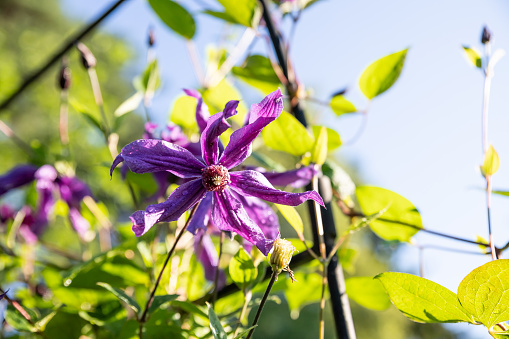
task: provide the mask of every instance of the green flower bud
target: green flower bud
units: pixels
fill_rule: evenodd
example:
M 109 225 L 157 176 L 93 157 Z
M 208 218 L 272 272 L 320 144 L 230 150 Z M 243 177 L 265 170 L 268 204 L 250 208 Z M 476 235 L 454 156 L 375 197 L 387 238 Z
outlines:
M 291 243 L 292 242 L 280 238 L 275 240 L 273 246 L 273 251 L 270 260 L 270 264 L 274 272 L 278 274 L 283 270 L 291 272 L 289 269 L 289 264 L 291 260 L 292 256 L 296 249 Z

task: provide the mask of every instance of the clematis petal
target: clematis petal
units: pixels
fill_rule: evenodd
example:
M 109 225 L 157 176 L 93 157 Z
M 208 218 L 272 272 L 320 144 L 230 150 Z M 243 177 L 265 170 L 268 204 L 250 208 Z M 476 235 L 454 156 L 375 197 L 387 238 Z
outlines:
M 87 233 L 90 229 L 90 225 L 88 221 L 82 216 L 80 212 L 77 208 L 71 207 L 69 210 L 69 218 L 72 225 L 75 230 L 82 239 L 86 239 Z
M 260 103 L 252 105 L 248 113 L 249 117 L 247 122 L 250 124 L 257 120 L 257 119 L 261 117 L 276 118 L 281 114 L 283 107 L 282 95 L 280 89 L 277 90 L 267 95 Z
M 207 125 L 207 121 L 210 116 L 209 112 L 208 107 L 207 105 L 203 103 L 203 100 L 201 94 L 197 91 L 193 89 L 184 89 L 184 91 L 187 95 L 195 98 L 198 100 L 196 110 L 196 120 L 201 134 L 204 131 Z
M 265 177 L 260 173 L 255 171 L 247 170 L 246 171 L 230 172 L 230 178 L 231 182 L 230 187 L 237 192 L 241 194 L 254 196 L 267 201 L 284 205 L 296 206 L 299 205 L 305 201 L 311 199 L 324 206 L 323 200 L 316 191 L 309 191 L 301 193 L 291 193 L 275 189 Z
M 130 217 L 133 223 L 132 229 L 136 236 L 140 236 L 144 234 L 155 224 L 159 222 L 168 222 L 177 220 L 183 213 L 192 207 L 202 199 L 206 192 L 205 188 L 203 187 L 201 178 L 187 182 L 181 185 L 174 191 L 172 193 L 165 202 L 148 206 L 145 211 L 138 211 L 134 213 Z
M 201 177 L 201 169 L 205 167 L 203 163 L 185 149 L 177 145 L 162 140 L 144 139 L 139 139 L 125 146 L 116 158 L 113 163 L 110 170 L 110 175 L 112 175 L 114 169 L 122 162 L 126 164 L 132 172 L 141 173 L 167 171 L 182 178 Z
M 238 194 L 232 190 L 232 194 L 237 198 L 238 198 L 250 218 L 260 227 L 266 238 L 276 240 L 279 236 L 279 228 L 278 217 L 274 212 L 271 207 L 261 200 L 255 197 Z
M 22 165 L 12 169 L 8 172 L 2 176 L 0 176 L 0 196 L 12 189 L 16 188 L 29 183 L 34 180 L 34 176 L 37 170 L 37 167 L 30 165 Z
M 233 196 L 229 189 L 224 189 L 226 190 L 214 192 L 214 196 L 212 204 L 212 220 L 215 226 L 221 230 L 235 232 L 248 241 L 252 243 L 265 255 L 267 255 L 272 247 L 273 240 L 269 239 L 266 239 L 261 229 L 249 217 L 239 200 Z
M 282 97 L 280 91 L 278 90 L 270 94 L 260 103 L 253 105 L 251 111 L 253 112 L 250 116 L 248 124 L 232 133 L 230 137 L 230 141 L 226 147 L 224 152 L 219 160 L 219 164 L 224 166 L 229 169 L 234 167 L 241 163 L 251 154 L 252 148 L 252 143 L 262 130 L 266 126 L 277 118 L 281 114 L 283 107 Z
M 204 231 L 202 230 L 196 235 L 194 243 L 195 252 L 197 257 L 204 267 L 205 277 L 208 281 L 214 281 L 215 279 L 216 272 L 218 272 L 218 288 L 222 288 L 226 282 L 226 277 L 225 273 L 221 270 L 217 271 L 219 259 L 216 249 L 209 235 Z
M 290 171 L 280 172 L 267 172 L 263 169 L 257 168 L 255 169 L 263 174 L 273 186 L 285 186 L 290 185 L 295 188 L 299 188 L 304 186 L 309 183 L 312 179 L 314 175 L 318 175 L 319 171 L 316 166 L 312 165 L 307 166 L 296 169 Z
M 56 180 L 60 191 L 60 195 L 63 200 L 71 207 L 80 208 L 81 202 L 85 196 L 93 196 L 88 186 L 83 182 L 75 177 L 63 177 Z
M 212 193 L 208 192 L 205 196 L 200 202 L 196 210 L 189 223 L 187 230 L 196 236 L 197 231 L 200 229 L 206 230 L 210 218 L 210 214 L 212 203 Z
M 212 116 L 208 119 L 206 127 L 201 136 L 201 140 L 202 156 L 206 164 L 210 166 L 216 164 L 219 156 L 219 136 L 227 130 L 231 125 L 225 120 L 238 113 L 236 109 L 240 101 L 232 100 L 227 103 L 223 111 Z

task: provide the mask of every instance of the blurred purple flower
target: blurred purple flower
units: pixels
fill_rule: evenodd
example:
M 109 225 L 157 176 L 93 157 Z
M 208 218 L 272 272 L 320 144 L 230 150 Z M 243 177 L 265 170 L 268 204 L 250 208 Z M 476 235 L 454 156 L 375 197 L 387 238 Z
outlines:
M 15 168 L 0 178 L 0 190 L 6 189 L 4 192 L 35 180 L 38 199 L 36 210 L 32 211 L 29 206 L 24 206 L 22 210 L 25 216 L 20 227 L 20 233 L 25 237 L 26 241 L 32 243 L 36 241 L 48 225 L 49 217 L 55 203 L 54 193 L 58 192 L 62 200 L 66 202 L 69 208 L 69 219 L 73 227 L 81 237 L 84 237 L 90 228 L 90 224 L 81 214 L 81 202 L 85 196 L 92 196 L 91 192 L 87 185 L 75 177 L 60 177 L 54 167 L 50 165 L 45 165 L 39 168 L 29 165 L 23 165 Z M 14 211 L 9 211 L 7 205 L 0 207 L 0 220 L 4 222 L 8 219 L 12 219 L 16 216 Z M 7 183 L 2 185 L 2 179 L 6 180 L 12 180 L 16 185 Z
M 22 165 L 14 168 L 10 171 L 0 177 L 0 196 L 12 189 L 22 186 L 31 182 L 34 180 L 34 176 L 37 170 L 37 167 L 30 165 Z
M 219 147 L 219 136 L 230 127 L 226 120 L 236 114 L 238 101 L 229 101 L 223 111 L 210 117 L 201 138 L 202 159 L 198 159 L 187 150 L 177 145 L 160 140 L 137 140 L 124 147 L 111 166 L 110 176 L 116 166 L 123 162 L 135 173 L 167 171 L 181 178 L 190 180 L 180 186 L 162 203 L 148 206 L 145 211 L 137 211 L 131 215 L 135 235 L 140 236 L 146 233 L 155 223 L 175 221 L 186 211 L 201 201 L 208 191 L 212 196 L 212 210 L 211 217 L 214 224 L 219 230 L 235 232 L 258 247 L 263 254 L 267 255 L 275 239 L 267 239 L 260 228 L 250 217 L 239 200 L 232 192 L 242 195 L 252 196 L 275 203 L 294 206 L 311 199 L 323 205 L 323 201 L 317 192 L 289 193 L 275 189 L 261 173 L 251 170 L 228 172 L 241 163 L 251 154 L 253 140 L 257 137 L 264 127 L 277 118 L 283 109 L 282 96 L 279 89 L 266 97 L 258 104 L 252 105 L 248 124 L 232 133 L 229 143 L 221 154 Z
M 225 273 L 221 270 L 218 271 L 218 266 L 219 260 L 217 252 L 214 246 L 209 234 L 204 231 L 199 231 L 194 240 L 194 246 L 196 255 L 198 259 L 203 265 L 205 274 L 205 278 L 209 281 L 214 281 L 215 279 L 216 272 L 218 272 L 218 284 L 217 288 L 222 288 L 226 283 L 226 277 Z

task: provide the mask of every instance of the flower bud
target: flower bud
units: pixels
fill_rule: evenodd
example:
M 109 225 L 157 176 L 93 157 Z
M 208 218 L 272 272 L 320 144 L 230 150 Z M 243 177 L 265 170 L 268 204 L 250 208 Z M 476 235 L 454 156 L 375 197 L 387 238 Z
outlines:
M 77 48 L 79 51 L 81 56 L 81 60 L 83 65 L 86 69 L 93 68 L 95 67 L 97 62 L 95 57 L 87 46 L 80 42 L 80 43 L 77 44 Z
M 270 264 L 274 272 L 279 273 L 284 270 L 289 270 L 289 264 L 291 260 L 293 253 L 296 249 L 291 243 L 291 242 L 284 239 L 279 238 L 274 241 L 273 247 L 273 251 L 270 260 Z
M 148 43 L 149 47 L 153 47 L 155 44 L 155 36 L 153 28 L 150 28 L 148 34 Z
M 485 27 L 484 25 L 481 38 L 481 42 L 484 44 L 490 42 L 491 38 L 491 33 L 488 29 L 486 25 Z
M 66 90 L 70 87 L 71 79 L 71 71 L 67 64 L 63 64 L 60 70 L 58 82 L 61 90 Z

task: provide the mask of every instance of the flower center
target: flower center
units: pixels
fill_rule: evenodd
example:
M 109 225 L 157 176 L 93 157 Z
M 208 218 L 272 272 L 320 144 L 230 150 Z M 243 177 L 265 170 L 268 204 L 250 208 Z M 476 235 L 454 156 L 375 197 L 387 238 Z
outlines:
M 224 190 L 226 186 L 230 183 L 230 176 L 227 169 L 223 166 L 219 165 L 212 165 L 203 169 L 202 170 L 202 179 L 204 187 L 209 191 L 220 191 Z

